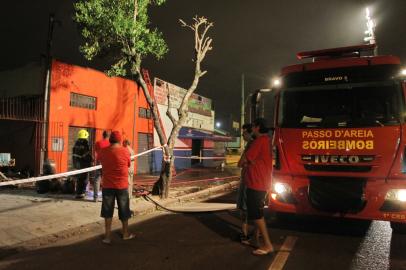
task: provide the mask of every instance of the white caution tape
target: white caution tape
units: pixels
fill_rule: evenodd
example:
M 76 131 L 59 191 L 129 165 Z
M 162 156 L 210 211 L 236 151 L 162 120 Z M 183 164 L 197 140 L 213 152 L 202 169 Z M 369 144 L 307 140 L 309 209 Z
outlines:
M 40 181 L 47 180 L 64 177 L 75 175 L 100 169 L 103 167 L 100 165 L 90 167 L 86 168 L 67 172 L 62 173 L 43 176 L 38 177 L 34 177 L 23 179 L 22 179 L 0 182 L 0 187 L 3 186 L 13 185 Z M 162 146 L 159 146 L 154 148 L 137 154 L 132 156 L 131 157 L 132 160 L 139 156 L 144 155 L 153 151 L 160 148 L 162 148 L 166 145 Z
M 152 152 L 158 149 L 165 147 L 166 145 L 162 146 L 159 146 L 143 152 L 139 153 L 135 155 L 131 156 L 131 160 L 134 160 L 136 157 L 147 154 L 148 153 Z
M 84 173 L 95 170 L 100 169 L 101 169 L 102 165 L 99 165 L 91 167 L 72 171 L 56 174 L 29 178 L 16 180 L 0 182 L 0 186 L 14 185 L 19 184 L 34 182 L 46 180 L 50 180 L 51 179 L 65 177 L 78 174 Z
M 223 160 L 227 158 L 225 157 L 208 157 L 192 156 L 188 157 L 184 156 L 174 156 L 175 158 L 184 159 L 196 159 L 213 160 Z

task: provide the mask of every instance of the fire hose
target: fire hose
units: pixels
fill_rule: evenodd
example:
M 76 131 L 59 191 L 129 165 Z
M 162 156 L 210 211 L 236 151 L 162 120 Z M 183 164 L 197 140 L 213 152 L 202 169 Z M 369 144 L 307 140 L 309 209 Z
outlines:
M 149 196 L 149 192 L 143 189 L 138 189 L 140 190 L 136 190 L 136 194 L 143 197 L 143 199 L 154 204 L 157 208 L 173 213 L 180 214 L 192 214 L 190 215 L 197 214 L 207 213 L 220 212 L 224 212 L 229 211 L 233 209 L 237 209 L 235 204 L 229 204 L 230 206 L 232 205 L 232 209 L 231 207 L 222 209 L 216 209 L 206 210 L 208 209 L 203 210 L 185 211 L 168 208 L 164 206 Z

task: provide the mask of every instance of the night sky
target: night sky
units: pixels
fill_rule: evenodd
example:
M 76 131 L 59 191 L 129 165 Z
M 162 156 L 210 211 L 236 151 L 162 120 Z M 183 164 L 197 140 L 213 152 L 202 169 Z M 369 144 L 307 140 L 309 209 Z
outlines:
M 380 54 L 391 54 L 400 56 L 403 63 L 406 63 L 406 0 L 378 0 L 372 1 L 350 0 L 185 0 L 167 0 L 166 4 L 160 7 L 153 7 L 150 12 L 152 25 L 159 28 L 163 33 L 171 51 L 160 61 L 150 58 L 144 60 L 143 66 L 150 70 L 150 74 L 185 88 L 189 87 L 193 77 L 193 40 L 192 33 L 179 26 L 178 19 L 191 20 L 194 15 L 206 16 L 215 24 L 210 33 L 213 39 L 213 51 L 209 52 L 202 66 L 209 72 L 203 78 L 197 89 L 197 93 L 213 99 L 217 118 L 224 122 L 229 121 L 231 115 L 235 120 L 239 120 L 239 114 L 241 90 L 241 73 L 245 74 L 245 88 L 247 93 L 259 88 L 269 87 L 271 78 L 277 75 L 282 66 L 298 63 L 294 55 L 300 51 L 354 45 L 362 42 L 365 28 L 365 6 L 369 6 L 377 23 L 376 35 Z M 81 41 L 80 35 L 72 18 L 73 11 L 72 0 L 14 0 L 2 5 L 0 13 L 2 39 L 0 53 L 0 70 L 12 69 L 32 61 L 38 61 L 45 52 L 49 12 L 54 12 L 61 25 L 55 27 L 52 54 L 55 58 L 69 63 L 96 68 L 101 70 L 105 69 L 105 60 L 101 58 L 89 63 L 79 54 L 78 47 Z

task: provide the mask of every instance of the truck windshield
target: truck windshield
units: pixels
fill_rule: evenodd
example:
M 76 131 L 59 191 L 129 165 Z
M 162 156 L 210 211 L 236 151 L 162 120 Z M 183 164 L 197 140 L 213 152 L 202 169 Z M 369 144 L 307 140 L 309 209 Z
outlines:
M 378 85 L 367 85 L 342 85 L 314 88 L 309 87 L 290 89 L 285 89 L 281 94 L 278 126 L 290 128 L 315 128 L 364 127 L 398 125 L 400 120 L 403 103 L 403 96 L 401 92 L 401 88 L 394 84 Z

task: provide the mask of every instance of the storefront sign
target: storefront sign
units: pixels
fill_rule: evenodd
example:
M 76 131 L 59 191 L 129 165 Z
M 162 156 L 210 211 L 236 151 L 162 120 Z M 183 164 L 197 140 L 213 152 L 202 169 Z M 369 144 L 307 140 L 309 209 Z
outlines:
M 154 94 L 156 102 L 159 104 L 168 106 L 168 92 L 169 92 L 171 107 L 174 108 L 179 108 L 187 90 L 182 88 L 159 79 L 155 77 L 154 84 Z M 189 100 L 188 105 L 189 112 L 195 113 L 208 116 L 211 116 L 211 111 L 212 103 L 211 99 L 206 98 L 202 96 L 196 94 L 192 94 Z
M 201 114 L 189 112 L 188 117 L 184 125 L 184 126 L 208 131 L 214 131 L 214 111 L 211 111 L 211 116 L 201 115 Z

